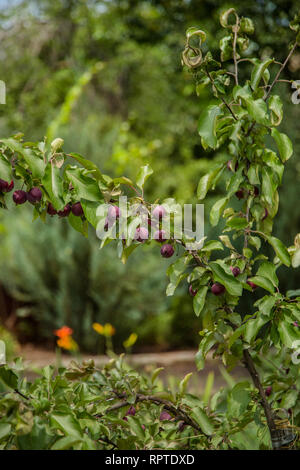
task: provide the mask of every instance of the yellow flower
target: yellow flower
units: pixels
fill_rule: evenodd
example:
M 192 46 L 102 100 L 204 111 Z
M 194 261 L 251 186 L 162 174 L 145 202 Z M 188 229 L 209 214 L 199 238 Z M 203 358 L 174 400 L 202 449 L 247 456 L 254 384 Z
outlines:
M 98 323 L 93 323 L 92 328 L 93 326 L 93 328 L 98 334 L 103 335 L 103 331 L 104 329 L 102 325 Z
M 116 330 L 115 329 L 110 323 L 106 323 L 104 326 L 98 323 L 93 323 L 92 328 L 99 334 L 108 337 L 110 337 L 114 335 Z
M 123 342 L 123 345 L 125 349 L 129 349 L 131 347 L 136 343 L 138 336 L 136 333 L 131 333 L 129 337 Z

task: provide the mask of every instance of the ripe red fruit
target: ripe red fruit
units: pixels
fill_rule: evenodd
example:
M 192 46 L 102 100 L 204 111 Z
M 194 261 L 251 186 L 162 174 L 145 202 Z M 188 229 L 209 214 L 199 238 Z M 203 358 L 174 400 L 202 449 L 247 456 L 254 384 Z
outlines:
M 254 189 L 253 193 L 256 198 L 259 194 L 259 189 L 256 187 L 254 187 Z
M 268 216 L 269 212 L 268 214 L 268 210 L 269 209 L 265 208 L 265 212 L 263 218 L 262 216 L 262 220 L 265 220 Z
M 139 242 L 144 242 L 147 238 L 148 240 L 149 235 L 148 230 L 144 227 L 138 227 L 136 230 L 135 234 L 134 239 Z
M 18 190 L 13 193 L 13 199 L 16 205 L 24 204 L 27 200 L 27 193 L 25 191 L 21 190 Z
M 212 285 L 211 290 L 212 293 L 217 296 L 222 295 L 225 291 L 225 287 L 221 284 L 217 282 Z
M 157 230 L 154 234 L 154 239 L 159 242 L 164 242 L 167 240 L 166 236 L 167 238 L 166 232 L 163 230 Z
M 247 280 L 247 284 L 254 290 L 258 287 L 256 284 L 251 281 Z
M 294 321 L 293 324 L 293 326 L 298 327 L 300 327 L 299 323 L 296 321 Z
M 166 214 L 166 211 L 164 207 L 160 205 L 159 205 L 155 207 L 152 213 L 152 214 L 154 218 L 159 220 L 163 218 Z
M 240 274 L 240 269 L 241 268 L 237 267 L 230 266 L 230 268 L 235 278 L 236 277 Z
M 5 193 L 9 192 L 13 189 L 14 185 L 13 179 L 9 184 L 7 181 L 0 179 L 0 192 L 5 192 Z
M 57 212 L 51 203 L 48 203 L 47 209 L 47 213 L 52 216 L 57 214 Z
M 164 244 L 161 248 L 161 253 L 162 257 L 166 258 L 170 258 L 174 253 L 174 249 L 172 245 L 168 244 Z
M 265 394 L 267 397 L 271 395 L 272 391 L 272 387 L 270 386 L 265 389 Z
M 110 205 L 108 209 L 108 213 L 107 215 L 108 219 L 114 220 L 120 217 L 121 213 L 121 212 L 118 206 L 112 205 Z
M 78 203 L 73 204 L 71 209 L 73 214 L 73 215 L 78 216 L 82 216 L 84 213 L 80 202 L 76 202 Z
M 68 204 L 67 204 L 62 211 L 58 211 L 58 215 L 61 217 L 66 217 L 70 214 L 71 208 L 72 207 Z
M 27 198 L 29 202 L 33 204 L 37 202 L 40 202 L 42 198 L 42 192 L 39 187 L 34 187 L 30 189 L 30 190 L 27 194 Z
M 242 189 L 238 190 L 235 194 L 236 196 L 239 200 L 244 198 L 244 191 L 245 190 Z
M 172 416 L 166 411 L 162 411 L 160 415 L 160 421 L 171 420 L 172 418 Z
M 127 411 L 126 413 L 126 417 L 128 415 L 134 416 L 136 413 L 135 407 L 131 405 Z
M 191 283 L 189 286 L 189 292 L 192 297 L 193 297 L 197 294 L 198 290 L 197 289 L 193 289 L 193 287 Z

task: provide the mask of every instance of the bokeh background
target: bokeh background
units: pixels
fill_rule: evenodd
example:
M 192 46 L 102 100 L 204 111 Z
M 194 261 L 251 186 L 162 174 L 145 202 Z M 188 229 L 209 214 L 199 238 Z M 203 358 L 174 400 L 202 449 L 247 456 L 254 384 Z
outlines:
M 248 54 L 270 55 L 284 61 L 292 34 L 287 25 L 299 6 L 298 0 L 257 1 L 181 0 L 32 0 L 0 1 L 0 77 L 7 85 L 7 104 L 0 107 L 0 136 L 7 137 L 18 132 L 24 133 L 27 141 L 61 137 L 65 139 L 65 150 L 83 154 L 112 176 L 124 174 L 134 179 L 140 166 L 149 162 L 155 172 L 147 188 L 147 199 L 174 197 L 180 202 L 196 203 L 195 192 L 199 180 L 216 160 L 225 158 L 222 150 L 205 154 L 199 144 L 197 133 L 197 120 L 202 108 L 212 99 L 205 89 L 197 97 L 191 76 L 182 69 L 180 59 L 187 27 L 198 26 L 209 34 L 207 41 L 218 58 L 218 42 L 224 33 L 219 26 L 219 13 L 233 5 L 242 16 L 251 16 L 257 28 Z M 97 337 L 90 328 L 93 322 L 111 322 L 117 330 L 114 339 L 117 348 L 133 330 L 140 337 L 134 349 L 144 351 L 153 349 L 190 348 L 197 346 L 199 325 L 193 313 L 191 298 L 187 294 L 187 285 L 183 285 L 172 298 L 165 297 L 167 261 L 161 259 L 158 246 L 135 252 L 124 267 L 119 260 L 114 245 L 99 251 L 99 242 L 91 232 L 88 241 L 70 228 L 65 220 L 36 221 L 32 224 L 32 213 L 28 206 L 0 213 L 0 336 L 12 334 L 22 343 L 29 342 L 51 348 L 54 344 L 53 330 L 65 324 L 74 328 L 74 336 L 83 351 L 95 352 Z M 285 103 L 285 120 L 282 128 L 294 141 L 295 156 L 288 162 L 280 196 L 281 200 L 279 213 L 275 226 L 275 234 L 289 246 L 300 229 L 299 191 L 300 173 L 300 105 L 291 104 L 292 88 L 287 84 L 277 89 Z M 281 267 L 280 279 L 283 290 L 300 288 L 299 269 L 288 273 Z M 299 51 L 290 62 L 283 78 L 300 80 L 300 55 Z M 215 194 L 210 194 L 205 203 L 206 221 L 213 201 L 224 191 L 222 181 Z M 247 313 L 251 309 L 250 294 L 243 299 L 241 307 Z M 206 222 L 206 236 L 215 237 L 219 228 L 212 230 Z M 246 64 L 241 73 L 250 73 Z

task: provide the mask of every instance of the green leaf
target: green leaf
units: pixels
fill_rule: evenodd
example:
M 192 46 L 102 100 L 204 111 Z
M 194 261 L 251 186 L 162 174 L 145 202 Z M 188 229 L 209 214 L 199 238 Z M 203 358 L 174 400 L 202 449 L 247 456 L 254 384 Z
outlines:
M 97 210 L 99 206 L 99 203 L 94 201 L 90 201 L 85 199 L 81 199 L 81 203 L 84 213 L 85 216 L 89 223 L 96 229 L 99 218 L 96 214 L 97 214 Z
M 253 34 L 255 29 L 254 26 L 253 22 L 250 18 L 246 17 L 242 17 L 240 21 L 240 31 L 247 34 Z
M 281 123 L 283 115 L 283 105 L 281 99 L 278 95 L 272 95 L 269 99 L 269 108 L 271 112 L 271 123 L 273 126 L 277 126 Z
M 42 180 L 43 185 L 49 196 L 52 203 L 56 210 L 62 209 L 64 205 L 63 194 L 63 181 L 60 176 L 60 172 L 59 168 L 49 162 L 46 167 L 44 176 Z
M 253 100 L 253 99 L 248 98 L 244 101 L 246 101 L 247 110 L 251 117 L 258 123 L 265 126 L 269 126 L 270 124 L 269 118 L 267 110 L 267 106 L 264 100 L 262 99 Z
M 221 175 L 222 169 L 224 168 L 224 164 L 218 166 L 213 170 L 206 174 L 200 179 L 197 190 L 197 196 L 200 200 L 204 199 L 209 189 L 210 189 L 215 186 L 216 183 Z
M 261 246 L 261 241 L 259 237 L 254 236 L 250 236 L 249 239 L 249 243 L 256 248 L 257 251 L 259 251 Z
M 209 418 L 206 414 L 201 408 L 197 407 L 193 407 L 191 414 L 194 419 L 200 427 L 203 432 L 207 435 L 209 436 L 213 434 L 214 430 L 213 424 Z
M 200 287 L 196 295 L 193 300 L 193 305 L 196 316 L 199 316 L 204 306 L 207 292 L 208 288 L 207 286 L 203 286 L 201 287 Z
M 209 240 L 211 241 L 205 242 L 205 243 L 203 247 L 202 249 L 201 247 L 201 251 L 204 252 L 216 250 L 224 250 L 224 248 L 221 242 L 219 241 L 213 240 Z
M 293 146 L 291 141 L 287 135 L 283 133 L 280 133 L 277 129 L 273 128 L 272 127 L 271 134 L 271 135 L 274 139 L 276 143 L 282 162 L 286 161 L 292 156 L 293 152 Z
M 79 163 L 86 169 L 91 171 L 93 175 L 93 177 L 98 181 L 102 181 L 100 182 L 107 183 L 98 167 L 92 162 L 91 161 L 86 159 L 79 154 L 77 153 L 71 153 L 67 155 L 71 157 L 74 159 Z
M 277 287 L 279 283 L 276 273 L 276 267 L 273 263 L 265 261 L 260 265 L 256 275 L 261 276 L 262 276 L 269 279 L 275 287 Z
M 273 175 L 271 168 L 267 167 L 263 167 L 262 170 L 262 194 L 268 204 L 272 205 L 274 192 L 277 188 L 277 186 L 274 180 Z
M 211 262 L 210 265 L 211 268 L 213 273 L 213 277 L 215 281 L 220 283 L 225 287 L 227 292 L 231 295 L 236 296 L 241 296 L 243 288 L 241 283 L 235 278 L 230 274 L 225 271 L 223 267 L 222 267 L 216 262 Z
M 23 145 L 19 142 L 11 138 L 12 139 L 2 139 L 0 142 L 2 142 L 9 148 L 13 151 L 21 155 L 27 164 L 32 173 L 32 176 L 36 178 L 41 178 L 44 173 L 46 164 L 43 158 L 32 150 L 28 148 L 23 147 Z
M 264 296 L 263 298 L 258 300 L 255 304 L 255 306 L 257 306 L 260 312 L 267 316 L 270 315 L 271 312 L 276 302 L 276 297 L 274 296 Z
M 220 23 L 223 28 L 232 28 L 232 24 L 229 24 L 228 25 L 228 20 L 230 15 L 234 15 L 235 17 L 235 21 L 233 24 L 234 24 L 237 22 L 238 16 L 234 8 L 231 8 L 227 10 L 220 15 Z
M 221 110 L 218 106 L 214 105 L 210 105 L 203 110 L 200 116 L 198 124 L 198 131 L 204 145 L 215 149 L 217 145 L 216 126 L 217 121 L 217 117 L 222 114 Z
M 254 185 L 259 184 L 260 184 L 259 172 L 260 170 L 260 165 L 255 163 L 252 163 L 249 168 L 247 174 L 250 184 Z
M 139 188 L 142 189 L 143 189 L 145 183 L 149 177 L 149 176 L 153 174 L 153 170 L 148 164 L 142 167 L 141 168 L 138 174 L 136 183 Z
M 265 71 L 268 67 L 274 60 L 275 59 L 265 59 L 265 60 L 261 62 L 256 64 L 253 69 L 251 75 L 251 79 L 250 83 L 253 90 L 256 91 L 259 85 Z
M 229 35 L 222 38 L 221 39 L 219 43 L 219 47 L 221 52 L 221 61 L 224 62 L 233 58 L 233 52 L 232 39 L 230 35 Z
M 281 183 L 282 178 L 284 170 L 284 166 L 280 160 L 276 153 L 268 149 L 266 149 L 263 155 L 263 161 L 275 172 L 278 177 L 279 183 Z
M 53 426 L 59 429 L 65 433 L 67 435 L 74 436 L 72 437 L 77 437 L 78 439 L 82 438 L 82 434 L 79 422 L 70 414 L 56 413 L 52 413 L 50 419 Z
M 71 448 L 82 440 L 73 436 L 67 436 L 59 439 L 52 445 L 51 450 L 66 450 Z
M 299 333 L 293 325 L 286 321 L 281 321 L 278 325 L 278 329 L 280 337 L 282 343 L 289 348 L 293 347 L 295 342 L 300 340 L 299 339 Z
M 234 250 L 234 247 L 231 242 L 229 237 L 226 235 L 220 235 L 219 237 L 222 242 L 225 246 L 231 250 Z
M 212 226 L 216 226 L 218 224 L 221 214 L 223 211 L 228 202 L 228 198 L 226 197 L 219 199 L 213 206 L 210 212 L 210 222 Z
M 86 237 L 88 237 L 88 228 L 86 222 L 81 219 L 81 217 L 76 216 L 71 212 L 68 217 L 68 220 L 71 226 L 77 231 L 82 234 Z
M 284 395 L 280 405 L 282 409 L 288 409 L 286 410 L 293 408 L 297 403 L 299 395 L 299 391 L 294 389 L 295 390 L 290 390 Z
M 270 320 L 268 316 L 259 314 L 256 318 L 253 319 L 253 318 L 249 320 L 245 323 L 244 336 L 245 341 L 250 344 L 256 338 L 257 334 L 261 328 L 263 326 Z
M 235 385 L 231 391 L 229 392 L 227 400 L 228 414 L 233 417 L 238 418 L 246 411 L 249 404 L 251 400 L 251 395 L 250 391 L 245 388 L 249 385 L 246 381 Z
M 8 437 L 11 432 L 12 427 L 11 424 L 2 422 L 0 424 L 0 441 L 5 438 Z
M 4 384 L 13 389 L 17 389 L 18 383 L 18 376 L 10 369 L 6 366 L 2 367 L 0 367 L 0 381 L 1 379 L 4 383 Z
M 48 449 L 51 445 L 55 438 L 54 436 L 49 433 L 47 427 L 42 421 L 39 417 L 34 417 L 34 424 L 30 432 L 26 434 L 22 435 L 22 434 L 17 436 L 17 445 L 20 450 L 44 450 Z
M 249 225 L 249 223 L 245 217 L 234 217 L 227 221 L 226 226 L 227 226 L 233 229 L 239 230 L 243 229 Z
M 278 239 L 276 237 L 272 236 L 265 235 L 265 237 L 269 243 L 273 248 L 277 256 L 283 264 L 287 266 L 288 267 L 290 266 L 291 262 L 290 256 L 288 251 L 284 244 Z
M 156 379 L 159 375 L 164 369 L 164 367 L 158 367 L 160 368 L 156 368 L 153 372 L 151 376 L 151 380 L 152 384 L 154 383 Z
M 69 167 L 66 171 L 66 175 L 72 184 L 77 194 L 78 199 L 82 198 L 91 201 L 103 201 L 103 196 L 99 188 L 97 181 L 90 177 L 84 174 L 85 170 L 78 168 L 73 167 Z
M 179 390 L 181 394 L 185 393 L 186 389 L 187 386 L 189 381 L 193 374 L 192 372 L 187 374 L 186 374 L 184 378 L 181 381 L 179 385 Z
M 229 199 L 232 195 L 236 193 L 236 192 L 239 188 L 241 184 L 244 180 L 243 171 L 243 167 L 240 167 L 229 180 L 229 184 L 227 188 L 227 198 Z
M 139 418 L 138 418 L 134 416 L 127 416 L 128 422 L 131 430 L 140 440 L 144 441 L 145 437 L 145 432 L 142 427 L 143 422 L 140 422 Z
M 11 181 L 12 177 L 12 170 L 11 165 L 1 153 L 0 155 L 0 178 L 8 182 Z
M 274 293 L 274 287 L 271 281 L 268 279 L 264 277 L 260 276 L 252 276 L 254 277 L 250 277 L 248 280 L 252 282 L 258 286 L 263 288 L 271 293 Z

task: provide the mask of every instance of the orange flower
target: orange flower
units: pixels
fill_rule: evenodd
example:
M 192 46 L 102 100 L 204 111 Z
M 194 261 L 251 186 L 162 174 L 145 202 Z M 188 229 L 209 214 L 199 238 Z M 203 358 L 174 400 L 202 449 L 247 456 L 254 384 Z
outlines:
M 73 334 L 73 330 L 69 327 L 68 326 L 64 326 L 59 329 L 54 331 L 54 333 L 57 337 L 62 338 L 68 337 L 69 336 Z
M 67 335 L 63 337 L 62 337 L 57 340 L 57 345 L 62 348 L 68 350 L 72 350 L 74 351 L 78 349 L 78 346 L 71 336 Z

